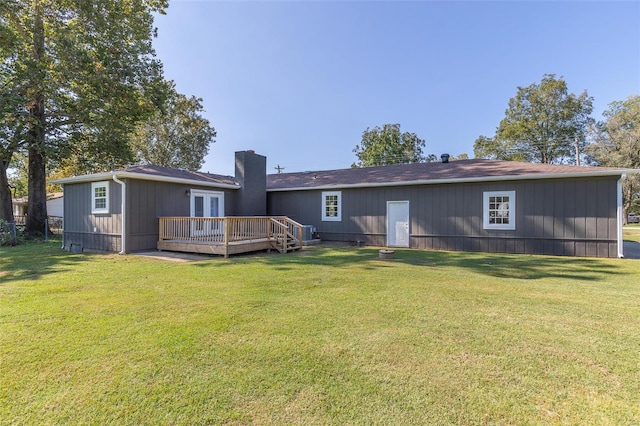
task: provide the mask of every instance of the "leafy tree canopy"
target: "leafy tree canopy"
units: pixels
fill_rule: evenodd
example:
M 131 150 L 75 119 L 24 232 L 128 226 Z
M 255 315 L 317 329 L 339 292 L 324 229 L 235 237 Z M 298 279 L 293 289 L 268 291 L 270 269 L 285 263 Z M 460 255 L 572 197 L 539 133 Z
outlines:
M 423 153 L 423 149 L 425 145 L 425 141 L 421 139 L 414 133 L 404 132 L 403 134 L 400 129 L 400 124 L 386 124 L 381 128 L 377 126 L 372 129 L 367 128 L 362 135 L 361 144 L 356 146 L 353 150 L 359 160 L 351 165 L 354 167 L 363 167 L 407 163 L 413 163 L 426 161 Z
M 519 87 L 516 96 L 510 99 L 504 118 L 497 128 L 494 137 L 481 136 L 474 142 L 474 153 L 476 158 L 483 158 L 548 163 L 574 163 L 576 159 L 576 144 L 579 153 L 583 151 L 586 145 L 586 136 L 589 125 L 592 121 L 591 116 L 593 99 L 585 91 L 579 95 L 568 92 L 566 82 L 552 74 L 546 74 L 541 82 L 525 87 Z
M 152 164 L 169 167 L 186 169 L 196 171 L 200 169 L 209 150 L 209 145 L 214 142 L 216 132 L 207 119 L 202 116 L 203 111 L 202 98 L 190 97 L 177 93 L 173 84 L 168 82 L 169 94 L 165 107 L 162 111 L 158 111 L 147 120 L 138 126 L 131 139 L 132 148 L 137 158 L 137 162 L 144 164 Z
M 605 120 L 596 124 L 592 130 L 593 143 L 587 148 L 587 152 L 592 156 L 596 163 L 602 166 L 632 168 L 640 169 L 640 96 L 631 96 L 623 101 L 616 101 L 611 103 L 603 114 Z M 640 175 L 628 175 L 623 182 L 624 203 L 627 211 L 638 201 L 640 189 Z
M 167 0 L 97 0 L 73 2 L 54 0 L 5 0 L 0 3 L 0 44 L 2 83 L 14 88 L 17 107 L 1 117 L 0 129 L 4 124 L 16 130 L 25 128 L 21 147 L 28 153 L 29 197 L 27 232 L 31 234 L 43 233 L 46 221 L 46 167 L 73 156 L 108 169 L 130 162 L 133 156 L 128 143 L 130 133 L 137 123 L 151 114 L 164 97 L 161 63 L 156 59 L 151 41 L 155 33 L 152 13 L 162 13 L 168 5 Z

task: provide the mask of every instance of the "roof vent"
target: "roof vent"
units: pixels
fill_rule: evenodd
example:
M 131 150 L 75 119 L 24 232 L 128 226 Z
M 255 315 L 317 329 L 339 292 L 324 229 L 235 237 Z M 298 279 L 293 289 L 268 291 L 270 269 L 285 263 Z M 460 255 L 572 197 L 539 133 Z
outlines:
M 442 154 L 440 158 L 441 158 L 442 163 L 448 163 L 449 161 L 450 155 L 446 153 L 445 153 L 443 154 Z

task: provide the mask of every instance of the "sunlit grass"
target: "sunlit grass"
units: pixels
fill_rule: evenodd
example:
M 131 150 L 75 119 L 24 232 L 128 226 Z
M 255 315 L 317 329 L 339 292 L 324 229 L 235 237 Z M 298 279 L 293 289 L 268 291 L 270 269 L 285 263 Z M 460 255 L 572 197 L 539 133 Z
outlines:
M 640 224 L 632 224 L 630 225 L 626 225 L 623 229 L 623 236 L 624 240 L 631 241 L 639 242 L 640 244 Z
M 640 422 L 640 302 L 640 261 L 413 251 L 396 250 L 395 261 L 379 261 L 376 249 L 317 248 L 290 255 L 248 256 L 191 263 L 173 263 L 132 256 L 67 254 L 52 244 L 33 244 L 12 248 L 0 248 L 0 423 L 39 424 L 607 424 L 632 424 Z

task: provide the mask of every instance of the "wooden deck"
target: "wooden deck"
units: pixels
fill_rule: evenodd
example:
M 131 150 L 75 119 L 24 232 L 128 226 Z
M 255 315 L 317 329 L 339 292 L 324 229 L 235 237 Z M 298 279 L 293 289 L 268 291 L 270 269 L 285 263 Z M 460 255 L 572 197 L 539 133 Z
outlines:
M 249 252 L 275 249 L 282 253 L 300 249 L 302 245 L 302 225 L 284 216 L 262 216 L 258 217 L 228 217 L 210 218 L 188 217 L 159 217 L 159 238 L 157 246 L 158 250 L 174 251 L 223 255 L 226 259 L 229 255 Z

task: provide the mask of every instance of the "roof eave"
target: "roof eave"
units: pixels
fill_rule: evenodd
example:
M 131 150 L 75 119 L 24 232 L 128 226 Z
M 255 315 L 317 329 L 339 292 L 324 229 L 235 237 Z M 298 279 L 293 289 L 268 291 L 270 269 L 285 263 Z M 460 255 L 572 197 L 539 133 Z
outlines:
M 374 183 L 370 182 L 353 184 L 344 184 L 322 185 L 307 187 L 267 188 L 267 192 L 278 192 L 295 191 L 312 190 L 362 188 L 404 186 L 445 184 L 464 183 L 490 182 L 524 180 L 561 179 L 587 177 L 623 176 L 627 173 L 638 173 L 638 171 L 632 170 L 601 170 L 601 171 L 570 173 L 540 174 L 518 175 L 511 175 L 488 177 L 458 178 L 448 179 L 430 179 L 407 181 Z
M 88 175 L 57 179 L 51 181 L 50 183 L 63 185 L 66 184 L 72 184 L 93 182 L 110 179 L 114 176 L 120 179 L 134 179 L 191 185 L 195 185 L 227 189 L 232 189 L 236 190 L 240 188 L 240 184 L 233 184 L 210 182 L 192 179 L 179 178 L 162 176 L 131 172 L 106 172 L 104 173 L 100 173 Z

